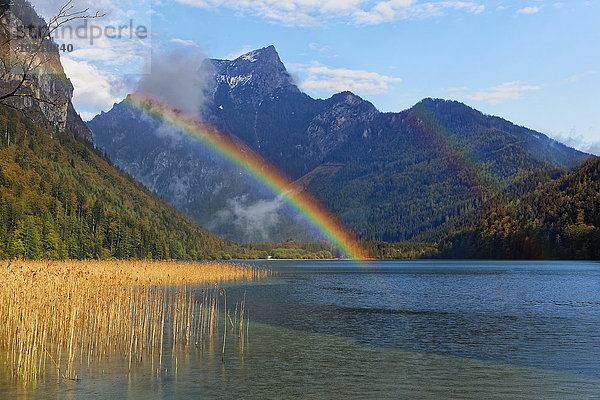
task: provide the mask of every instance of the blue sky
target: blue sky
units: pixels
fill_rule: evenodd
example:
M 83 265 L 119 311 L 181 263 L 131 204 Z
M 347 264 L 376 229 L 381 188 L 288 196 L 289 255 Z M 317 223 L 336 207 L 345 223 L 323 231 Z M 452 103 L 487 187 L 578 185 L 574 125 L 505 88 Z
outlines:
M 324 98 L 343 90 L 350 90 L 371 101 L 382 111 L 402 111 L 425 97 L 456 99 L 482 111 L 540 131 L 580 149 L 600 154 L 600 2 L 583 0 L 563 1 L 531 0 L 527 1 L 349 0 L 157 0 L 123 1 L 116 5 L 106 0 L 84 0 L 108 13 L 102 24 L 132 19 L 151 28 L 151 38 L 120 44 L 102 37 L 94 46 L 82 41 L 76 42 L 76 50 L 63 56 L 65 67 L 75 86 L 75 104 L 87 119 L 101 110 L 106 111 L 129 91 L 152 51 L 155 55 L 176 47 L 215 58 L 233 58 L 247 51 L 273 44 L 291 73 L 297 77 L 300 87 L 312 96 Z M 58 2 L 45 4 L 42 11 L 46 16 Z

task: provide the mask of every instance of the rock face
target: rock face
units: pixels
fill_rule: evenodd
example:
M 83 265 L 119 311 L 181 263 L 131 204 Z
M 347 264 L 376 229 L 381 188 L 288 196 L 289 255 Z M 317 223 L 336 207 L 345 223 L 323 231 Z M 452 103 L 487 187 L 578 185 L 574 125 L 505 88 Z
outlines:
M 244 55 L 234 60 L 207 60 L 215 72 L 212 88 L 208 90 L 208 96 L 203 112 L 203 119 L 222 131 L 234 134 L 259 152 L 277 166 L 285 166 L 284 171 L 294 178 L 299 178 L 317 166 L 333 151 L 345 143 L 354 132 L 367 125 L 378 113 L 372 104 L 349 92 L 340 93 L 327 100 L 315 100 L 300 91 L 287 71 L 273 45 Z
M 0 67 L 1 78 L 0 83 L 0 96 L 15 92 L 13 96 L 2 101 L 15 108 L 24 110 L 28 116 L 38 124 L 52 132 L 60 131 L 91 144 L 92 136 L 90 131 L 72 106 L 73 87 L 62 68 L 58 47 L 53 41 L 43 38 L 45 21 L 38 16 L 28 2 L 21 0 L 0 4 L 0 39 L 3 43 L 0 47 L 0 56 L 4 60 Z
M 235 60 L 206 60 L 202 67 L 213 72 L 200 115 L 209 124 L 228 134 L 235 135 L 321 200 L 362 237 L 389 240 L 408 239 L 477 207 L 484 198 L 519 176 L 539 169 L 573 166 L 587 157 L 540 134 L 498 118 L 487 116 L 461 103 L 428 99 L 401 113 L 380 113 L 372 104 L 349 92 L 339 93 L 326 100 L 314 99 L 299 90 L 273 46 L 247 53 Z M 237 241 L 254 241 L 315 238 L 272 194 L 262 189 L 238 169 L 224 162 L 204 148 L 128 106 L 127 100 L 89 122 L 96 144 L 107 152 L 115 163 L 212 231 Z
M 281 60 L 273 45 L 268 47 L 248 53 L 232 61 L 226 60 L 206 60 L 205 62 L 211 64 L 214 71 L 214 80 L 213 101 L 218 102 L 223 102 L 233 105 L 236 109 L 245 108 L 250 104 L 252 109 L 256 111 L 264 99 L 272 96 L 277 91 L 281 90 L 293 92 L 300 92 Z

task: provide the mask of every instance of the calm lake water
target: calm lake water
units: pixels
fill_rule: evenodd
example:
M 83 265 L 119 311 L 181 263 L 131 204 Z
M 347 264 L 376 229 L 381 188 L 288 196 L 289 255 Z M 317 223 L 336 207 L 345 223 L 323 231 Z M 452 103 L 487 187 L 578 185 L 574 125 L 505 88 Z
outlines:
M 220 348 L 191 352 L 168 370 L 158 375 L 141 365 L 130 375 L 120 360 L 82 373 L 80 382 L 46 382 L 25 390 L 0 380 L 0 398 L 97 398 L 158 399 L 187 398 L 369 398 L 478 398 L 575 399 L 600 398 L 600 264 L 580 262 L 475 262 L 467 261 L 379 262 L 360 266 L 349 262 L 272 262 L 256 263 L 269 266 L 275 274 L 266 280 L 228 287 L 228 302 L 241 299 L 245 290 L 251 320 L 250 339 L 243 352 L 236 346 L 230 345 L 222 364 Z

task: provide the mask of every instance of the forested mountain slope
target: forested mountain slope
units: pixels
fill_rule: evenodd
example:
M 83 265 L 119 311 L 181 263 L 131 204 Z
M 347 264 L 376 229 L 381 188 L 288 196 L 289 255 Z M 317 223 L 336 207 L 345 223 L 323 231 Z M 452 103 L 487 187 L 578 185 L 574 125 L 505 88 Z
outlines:
M 196 259 L 221 257 L 224 252 L 236 250 L 232 244 L 211 234 L 127 175 L 119 171 L 87 146 L 65 134 L 59 134 L 56 139 L 50 138 L 49 133 L 19 112 L 2 107 L 0 111 L 0 218 L 0 257 L 45 258 L 49 259 L 116 258 Z
M 514 181 L 536 172 L 575 166 L 584 160 L 586 155 L 564 146 L 540 133 L 513 124 L 500 118 L 489 116 L 455 101 L 425 99 L 410 109 L 400 113 L 380 114 L 363 134 L 353 136 L 342 146 L 327 156 L 323 165 L 299 180 L 299 184 L 317 196 L 348 224 L 367 239 L 390 241 L 408 240 L 453 219 L 469 213 L 501 192 Z
M 297 181 L 297 185 L 317 197 L 351 229 L 365 240 L 405 241 L 472 211 L 514 181 L 533 172 L 575 166 L 589 156 L 554 141 L 540 133 L 482 113 L 458 102 L 427 99 L 400 113 L 381 113 L 369 102 L 349 92 L 339 93 L 326 100 L 314 99 L 299 90 L 272 45 L 246 54 L 234 60 L 206 60 L 201 67 L 211 71 L 204 104 L 198 113 L 205 122 L 242 140 L 265 158 Z M 207 149 L 144 115 L 125 101 L 89 122 L 96 144 L 108 153 L 115 163 L 199 222 L 213 231 L 240 242 L 282 240 L 288 237 L 306 239 L 307 232 L 268 191 L 264 191 L 238 169 L 222 161 Z
M 533 258 L 600 259 L 600 157 L 586 161 L 584 165 L 571 172 L 557 171 L 542 176 L 538 175 L 524 180 L 502 196 L 489 202 L 479 210 L 465 217 L 460 221 L 445 227 L 438 233 L 427 238 L 437 241 L 441 257 L 458 258 L 491 258 L 508 259 Z
M 46 259 L 122 258 L 193 259 L 222 257 L 227 252 L 236 252 L 237 246 L 212 234 L 108 162 L 93 146 L 92 135 L 72 105 L 73 87 L 62 67 L 58 47 L 52 40 L 35 32 L 46 32 L 45 23 L 26 0 L 0 1 L 0 53 L 1 59 L 0 104 L 0 257 Z M 18 60 L 30 61 L 19 65 Z

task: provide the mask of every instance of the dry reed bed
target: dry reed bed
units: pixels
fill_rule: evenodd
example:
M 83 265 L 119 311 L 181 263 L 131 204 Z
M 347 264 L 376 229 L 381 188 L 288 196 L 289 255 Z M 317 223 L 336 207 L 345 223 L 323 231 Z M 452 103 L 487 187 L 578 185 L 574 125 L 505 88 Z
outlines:
M 0 261 L 0 349 L 6 356 L 6 367 L 12 375 L 26 384 L 44 376 L 48 366 L 55 369 L 59 378 L 76 379 L 75 368 L 113 357 L 122 357 L 130 365 L 150 359 L 154 370 L 160 371 L 166 346 L 172 346 L 168 353 L 172 355 L 191 346 L 203 347 L 206 342 L 216 340 L 220 320 L 224 325 L 223 353 L 228 329 L 237 336 L 242 344 L 247 336 L 248 316 L 244 301 L 235 305 L 233 316 L 228 312 L 219 318 L 219 303 L 222 299 L 226 303 L 226 292 L 217 286 L 224 282 L 259 279 L 269 272 L 247 266 L 224 263 L 198 263 L 99 261 L 40 262 L 24 261 Z M 205 285 L 205 290 L 192 289 Z

